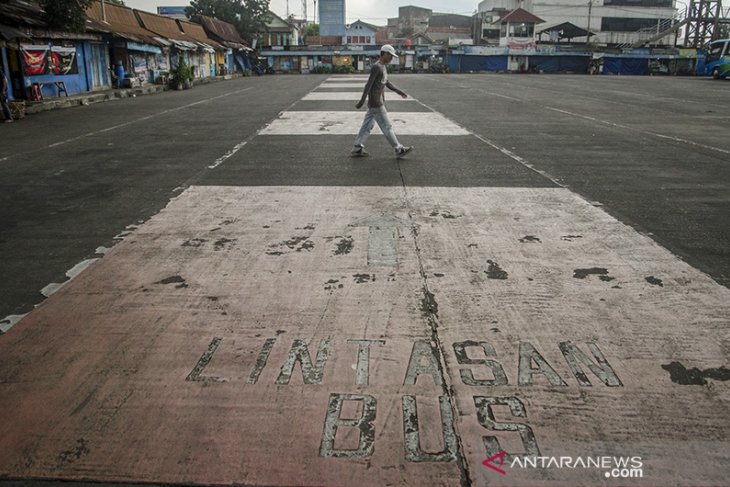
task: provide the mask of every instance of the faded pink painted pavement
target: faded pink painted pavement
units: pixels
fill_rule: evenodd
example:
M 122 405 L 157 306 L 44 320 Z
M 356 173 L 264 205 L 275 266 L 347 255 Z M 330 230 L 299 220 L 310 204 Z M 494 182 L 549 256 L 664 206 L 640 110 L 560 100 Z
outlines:
M 693 367 L 701 377 L 727 355 L 730 292 L 651 241 L 565 189 L 281 187 L 242 188 L 193 186 L 0 338 L 0 475 L 16 478 L 207 484 L 284 485 L 644 485 L 661 486 L 726 485 L 730 453 L 727 382 L 699 378 L 706 385 L 683 385 Z M 501 472 L 481 464 L 487 457 L 502 451 L 564 462 L 531 469 L 507 457 Z M 572 462 L 607 461 L 602 467 L 567 468 L 563 456 Z M 642 478 L 622 478 L 612 461 L 632 461 L 624 471 Z

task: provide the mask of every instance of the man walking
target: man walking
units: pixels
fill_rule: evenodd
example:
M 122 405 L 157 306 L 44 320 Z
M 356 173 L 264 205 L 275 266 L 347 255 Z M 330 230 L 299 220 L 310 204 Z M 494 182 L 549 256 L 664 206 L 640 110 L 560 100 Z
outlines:
M 8 102 L 8 97 L 7 93 L 8 83 L 1 65 L 0 68 L 0 105 L 6 122 L 12 122 L 13 120 L 11 111 Z
M 384 103 L 385 99 L 384 91 L 385 87 L 397 93 L 403 98 L 407 98 L 407 94 L 397 88 L 388 81 L 386 65 L 397 55 L 393 46 L 387 44 L 382 46 L 379 59 L 372 67 L 368 81 L 364 89 L 362 97 L 356 105 L 357 110 L 362 107 L 367 96 L 368 102 L 368 109 L 350 155 L 354 157 L 362 157 L 370 155 L 365 150 L 364 145 L 376 121 L 389 142 L 395 150 L 396 157 L 400 159 L 414 148 L 401 145 L 395 134 Z

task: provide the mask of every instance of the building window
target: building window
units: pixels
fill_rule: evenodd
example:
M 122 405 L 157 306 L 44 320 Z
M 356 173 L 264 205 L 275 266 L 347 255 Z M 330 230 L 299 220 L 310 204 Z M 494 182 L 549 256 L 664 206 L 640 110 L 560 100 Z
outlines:
M 635 32 L 643 28 L 654 27 L 661 21 L 660 19 L 642 18 L 630 18 L 608 17 L 603 17 L 601 23 L 601 31 L 606 32 Z
M 715 61 L 721 58 L 722 56 L 723 49 L 726 45 L 723 43 L 716 43 L 718 44 L 713 44 L 710 48 L 708 61 Z
M 498 29 L 483 29 L 482 33 L 482 37 L 486 39 L 498 39 L 500 36 L 500 30 Z
M 349 36 L 347 38 L 347 42 L 348 44 L 352 44 L 353 43 L 352 38 L 353 37 Z
M 517 23 L 513 24 L 509 24 L 510 33 L 510 37 L 534 37 L 534 24 L 530 23 Z

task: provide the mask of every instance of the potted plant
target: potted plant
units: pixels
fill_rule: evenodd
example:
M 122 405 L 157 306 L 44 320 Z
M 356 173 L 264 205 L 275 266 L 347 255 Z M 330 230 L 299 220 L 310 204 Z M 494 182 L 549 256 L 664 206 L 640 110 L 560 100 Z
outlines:
M 172 88 L 179 90 L 192 87 L 192 70 L 187 64 L 182 53 L 179 54 L 177 66 L 170 71 L 170 83 Z

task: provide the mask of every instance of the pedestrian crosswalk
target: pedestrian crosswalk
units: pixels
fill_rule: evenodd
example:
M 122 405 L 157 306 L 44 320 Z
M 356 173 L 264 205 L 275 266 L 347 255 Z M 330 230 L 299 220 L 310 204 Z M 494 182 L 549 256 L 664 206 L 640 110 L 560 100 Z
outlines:
M 286 111 L 261 131 L 259 135 L 304 135 L 308 136 L 335 135 L 356 135 L 360 128 L 366 107 L 359 111 L 353 111 L 354 107 L 346 110 L 334 111 Z M 469 131 L 438 113 L 429 109 L 425 112 L 399 111 L 404 105 L 398 102 L 418 102 L 412 95 L 404 99 L 392 91 L 386 90 L 386 102 L 388 106 L 389 116 L 397 135 L 448 136 L 457 136 L 470 135 Z M 367 80 L 366 76 L 349 76 L 347 77 L 331 77 L 301 99 L 306 102 L 317 101 L 360 101 Z M 376 126 L 372 133 L 376 135 L 382 135 L 380 129 Z

